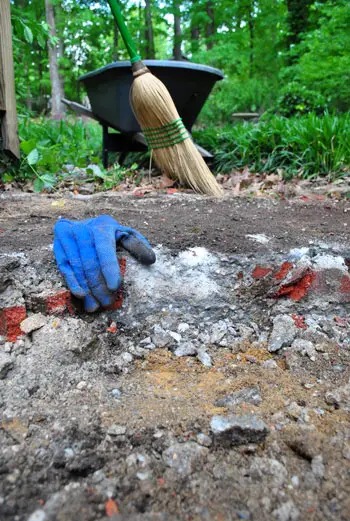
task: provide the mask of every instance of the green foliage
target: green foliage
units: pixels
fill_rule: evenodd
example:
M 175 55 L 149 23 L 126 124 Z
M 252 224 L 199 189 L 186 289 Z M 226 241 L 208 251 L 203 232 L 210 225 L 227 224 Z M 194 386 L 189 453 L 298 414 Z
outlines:
M 349 175 L 350 161 L 350 144 L 349 140 L 350 124 L 350 112 L 341 116 L 325 115 L 319 118 L 313 113 L 308 115 L 289 119 L 275 116 L 257 124 L 245 123 L 228 126 L 218 130 L 213 128 L 204 129 L 195 131 L 194 136 L 198 143 L 215 154 L 215 169 L 220 172 L 228 172 L 233 168 L 240 168 L 247 166 L 257 172 L 272 172 L 278 169 L 282 169 L 287 179 L 297 175 L 303 177 L 311 178 L 320 175 L 330 175 L 331 179 Z
M 304 35 L 302 42 L 293 49 L 293 54 L 299 58 L 294 65 L 282 71 L 281 78 L 288 81 L 295 80 L 306 88 L 317 92 L 324 96 L 329 107 L 342 111 L 348 111 L 350 104 L 350 3 L 346 0 L 339 0 L 335 1 L 329 0 L 322 6 L 315 4 L 311 7 L 314 15 L 318 14 L 318 21 L 315 29 Z
M 99 189 L 106 190 L 113 188 L 128 176 L 133 176 L 137 167 L 136 162 L 125 168 L 116 163 L 108 172 L 104 170 L 101 165 L 100 155 L 102 139 L 100 125 L 95 122 L 84 122 L 79 118 L 57 121 L 44 118 L 33 119 L 26 117 L 20 119 L 19 132 L 21 143 L 20 147 L 22 155 L 20 167 L 16 170 L 8 164 L 3 169 L 1 181 L 5 183 L 16 181 L 33 181 L 33 187 L 36 192 L 55 189 L 68 176 L 74 174 L 74 169 L 84 168 L 87 176 L 79 180 L 79 174 L 76 178 L 77 184 L 82 183 L 94 182 Z M 100 167 L 95 169 L 88 166 L 96 164 Z
M 237 78 L 227 78 L 217 83 L 212 94 L 201 111 L 198 124 L 203 125 L 221 125 L 226 123 L 232 119 L 232 113 L 237 112 L 262 112 L 270 107 L 276 98 L 277 92 L 277 85 L 271 81 L 265 80 L 251 79 L 241 80 Z
M 318 115 L 322 115 L 327 107 L 326 101 L 323 95 L 318 92 L 309 89 L 297 82 L 291 82 L 281 89 L 279 96 L 276 103 L 273 107 L 273 111 L 276 111 L 280 114 L 287 117 L 298 115 L 307 114 L 314 111 Z

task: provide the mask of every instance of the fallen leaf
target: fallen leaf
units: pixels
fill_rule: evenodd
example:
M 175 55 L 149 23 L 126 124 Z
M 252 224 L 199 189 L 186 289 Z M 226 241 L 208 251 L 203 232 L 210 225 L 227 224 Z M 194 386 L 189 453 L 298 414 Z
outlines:
M 234 186 L 233 190 L 233 194 L 236 196 L 238 196 L 240 191 L 240 182 L 239 182 Z
M 109 499 L 106 503 L 105 505 L 106 513 L 107 517 L 111 517 L 115 514 L 120 514 L 119 509 L 116 503 L 113 499 Z
M 170 178 L 164 174 L 163 174 L 160 180 L 160 188 L 172 188 L 176 182 L 176 180 Z
M 167 190 L 167 194 L 170 195 L 172 195 L 178 191 L 176 188 L 171 188 Z
M 65 206 L 65 200 L 61 199 L 63 200 L 55 201 L 53 201 L 51 205 L 54 207 L 59 207 L 61 208 Z

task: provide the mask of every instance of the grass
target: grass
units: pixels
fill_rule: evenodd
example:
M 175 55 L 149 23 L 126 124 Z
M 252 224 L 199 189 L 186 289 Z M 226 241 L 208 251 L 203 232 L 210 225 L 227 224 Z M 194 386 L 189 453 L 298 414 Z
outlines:
M 219 129 L 213 128 L 202 129 L 194 131 L 194 138 L 199 144 L 215 154 L 214 170 L 224 173 L 247 166 L 254 172 L 272 172 L 282 168 L 286 180 L 298 176 L 309 179 L 319 176 L 328 176 L 332 179 L 348 176 L 350 167 L 350 113 L 339 115 L 326 114 L 320 117 L 312 113 L 305 116 L 288 119 L 283 117 L 275 116 L 256 124 L 250 123 L 243 123 L 228 125 Z

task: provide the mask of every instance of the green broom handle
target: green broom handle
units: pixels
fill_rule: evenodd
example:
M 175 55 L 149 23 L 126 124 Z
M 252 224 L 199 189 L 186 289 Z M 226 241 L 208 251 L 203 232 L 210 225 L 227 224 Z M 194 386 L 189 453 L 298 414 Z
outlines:
M 133 40 L 129 31 L 125 23 L 124 17 L 123 17 L 119 2 L 118 0 L 108 0 L 111 10 L 113 14 L 122 37 L 130 57 L 131 63 L 134 63 L 142 59 L 138 54 Z

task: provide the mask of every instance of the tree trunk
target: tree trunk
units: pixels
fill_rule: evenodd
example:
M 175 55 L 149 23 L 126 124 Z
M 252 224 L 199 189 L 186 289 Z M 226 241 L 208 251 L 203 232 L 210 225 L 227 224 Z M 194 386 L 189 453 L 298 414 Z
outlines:
M 116 23 L 115 21 L 113 26 L 114 28 L 113 47 L 113 59 L 114 61 L 118 61 L 119 59 L 119 31 Z
M 151 0 L 145 0 L 145 43 L 146 41 L 145 50 L 145 55 L 146 59 L 155 59 L 155 52 L 154 39 L 153 28 L 152 17 L 151 4 Z
M 63 104 L 61 103 L 61 99 L 63 96 L 63 91 L 61 79 L 59 73 L 58 63 L 59 53 L 59 45 L 51 45 L 49 41 L 48 44 L 51 88 L 51 114 L 53 118 L 60 118 L 65 111 Z M 46 20 L 50 28 L 50 34 L 52 37 L 56 37 L 56 31 L 54 7 L 50 0 L 45 0 Z
M 250 57 L 249 55 L 250 62 L 249 75 L 251 79 L 253 77 L 254 61 L 254 20 L 253 16 L 252 11 L 253 6 L 251 6 L 251 10 L 250 8 L 248 23 L 250 36 L 249 44 L 250 48 Z
M 173 5 L 174 7 L 174 37 L 173 58 L 176 60 L 181 60 L 182 58 L 181 44 L 182 44 L 181 24 L 180 9 L 180 5 L 178 1 L 175 1 Z
M 308 28 L 309 9 L 311 4 L 313 3 L 313 0 L 287 0 L 287 5 L 288 15 L 287 19 L 289 28 L 289 34 L 287 38 L 287 44 L 288 48 L 300 42 L 302 33 L 306 32 Z
M 194 26 L 191 22 L 191 52 L 194 53 L 198 51 L 199 49 L 199 45 L 200 31 L 198 26 Z
M 207 23 L 206 28 L 206 44 L 207 50 L 209 50 L 213 48 L 214 44 L 213 38 L 215 34 L 216 31 L 214 15 L 214 1 L 210 0 L 206 3 L 206 11 L 210 21 Z

